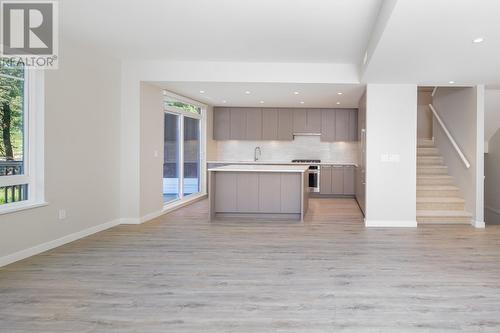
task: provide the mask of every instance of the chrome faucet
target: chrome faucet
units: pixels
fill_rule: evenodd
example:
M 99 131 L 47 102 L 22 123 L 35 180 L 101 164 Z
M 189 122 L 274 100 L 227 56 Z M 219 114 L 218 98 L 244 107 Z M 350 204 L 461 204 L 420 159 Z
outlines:
M 254 161 L 258 161 L 261 156 L 261 148 L 257 146 L 256 148 L 255 146 L 254 153 Z

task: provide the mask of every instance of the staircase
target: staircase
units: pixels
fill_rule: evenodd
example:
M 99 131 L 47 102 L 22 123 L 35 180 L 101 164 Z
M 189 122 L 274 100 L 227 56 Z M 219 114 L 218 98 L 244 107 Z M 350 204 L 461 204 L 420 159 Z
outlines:
M 443 159 L 432 140 L 419 140 L 417 152 L 417 220 L 418 224 L 471 224 L 472 215 L 465 211 L 465 202 L 460 193 L 459 188 L 455 186 L 453 178 L 448 175 L 448 168 L 444 164 Z

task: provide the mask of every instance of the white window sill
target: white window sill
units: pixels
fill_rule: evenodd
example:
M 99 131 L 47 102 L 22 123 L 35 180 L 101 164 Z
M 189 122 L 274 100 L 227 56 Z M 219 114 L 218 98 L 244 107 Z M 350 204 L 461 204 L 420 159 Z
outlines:
M 7 204 L 3 207 L 0 207 L 0 215 L 8 214 L 25 210 L 37 208 L 47 206 L 49 202 L 16 202 L 18 203 Z

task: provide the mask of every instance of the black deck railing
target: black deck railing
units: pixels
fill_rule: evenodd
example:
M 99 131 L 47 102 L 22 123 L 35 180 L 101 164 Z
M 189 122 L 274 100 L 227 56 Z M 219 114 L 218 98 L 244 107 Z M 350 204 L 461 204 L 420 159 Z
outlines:
M 0 187 L 0 204 L 12 203 L 13 202 L 23 201 L 27 199 L 28 184 L 17 184 L 8 186 Z M 0 177 L 3 176 L 21 175 L 23 172 L 24 165 L 23 161 L 0 161 Z

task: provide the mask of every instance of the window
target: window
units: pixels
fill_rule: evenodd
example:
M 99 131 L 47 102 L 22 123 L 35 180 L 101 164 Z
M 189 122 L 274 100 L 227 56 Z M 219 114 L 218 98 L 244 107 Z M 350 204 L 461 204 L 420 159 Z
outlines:
M 39 186 L 43 175 L 41 160 L 37 161 L 37 157 L 42 152 L 37 149 L 43 145 L 41 134 L 41 129 L 36 129 L 37 122 L 42 125 L 41 108 L 37 108 L 37 89 L 41 87 L 41 78 L 35 73 L 20 66 L 12 66 L 6 61 L 0 67 L 0 213 L 4 213 L 14 208 L 18 208 L 41 201 L 43 192 Z
M 205 191 L 203 172 L 205 163 L 203 159 L 205 147 L 202 133 L 205 133 L 205 111 L 204 106 L 193 101 L 183 100 L 178 97 L 165 92 L 164 107 L 164 155 L 163 178 L 163 199 L 165 204 L 169 204 L 190 198 Z

